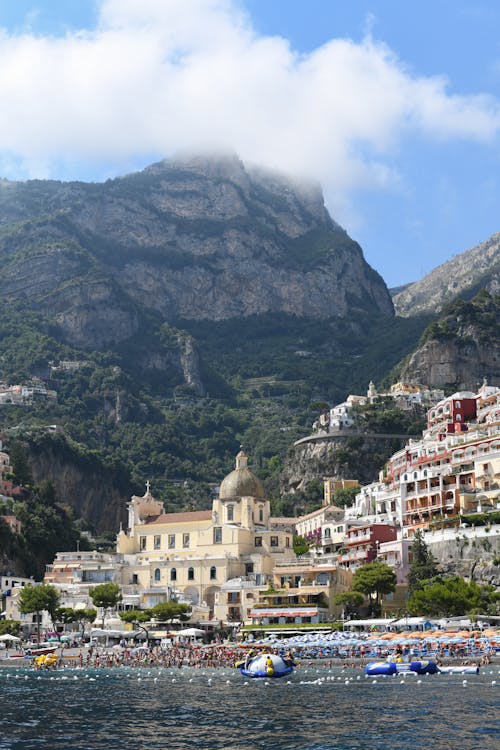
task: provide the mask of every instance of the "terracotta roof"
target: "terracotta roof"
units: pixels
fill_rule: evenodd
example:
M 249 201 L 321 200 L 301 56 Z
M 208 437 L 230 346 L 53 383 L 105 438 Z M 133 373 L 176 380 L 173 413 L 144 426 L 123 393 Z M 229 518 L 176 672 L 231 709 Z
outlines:
M 207 521 L 212 519 L 212 510 L 203 510 L 201 511 L 182 512 L 172 513 L 165 513 L 158 516 L 152 516 L 145 520 L 145 524 L 171 524 L 187 522 Z

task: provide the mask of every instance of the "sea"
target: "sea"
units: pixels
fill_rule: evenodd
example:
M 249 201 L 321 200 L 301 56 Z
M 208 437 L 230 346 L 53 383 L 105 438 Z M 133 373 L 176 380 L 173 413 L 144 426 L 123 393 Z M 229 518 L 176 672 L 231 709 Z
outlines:
M 281 679 L 248 679 L 235 669 L 152 668 L 76 669 L 37 672 L 27 667 L 0 667 L 0 750 L 168 750 L 223 750 L 346 750 L 365 748 L 372 750 L 418 750 L 422 749 L 497 750 L 500 746 L 500 666 L 485 667 L 480 675 L 450 675 L 366 677 L 363 670 L 306 666 Z

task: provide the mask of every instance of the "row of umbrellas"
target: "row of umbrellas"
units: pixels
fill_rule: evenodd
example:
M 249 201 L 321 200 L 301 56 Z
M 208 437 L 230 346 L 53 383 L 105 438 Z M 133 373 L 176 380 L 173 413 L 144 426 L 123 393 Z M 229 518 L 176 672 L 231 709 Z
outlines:
M 480 631 L 410 631 L 398 633 L 394 632 L 380 633 L 367 633 L 347 634 L 342 632 L 305 634 L 285 639 L 278 639 L 271 637 L 262 641 L 258 641 L 256 645 L 265 643 L 285 647 L 316 647 L 368 645 L 383 645 L 387 646 L 396 645 L 437 643 L 442 645 L 453 644 L 460 644 L 471 645 L 475 643 L 486 645 L 500 645 L 500 630 L 487 630 Z

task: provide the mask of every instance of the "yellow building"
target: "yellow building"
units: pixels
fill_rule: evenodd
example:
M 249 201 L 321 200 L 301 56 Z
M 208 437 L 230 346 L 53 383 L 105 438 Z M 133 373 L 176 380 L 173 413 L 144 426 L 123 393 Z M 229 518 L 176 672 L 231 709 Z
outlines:
M 248 467 L 248 458 L 241 450 L 236 459 L 236 467 L 221 483 L 218 498 L 214 500 L 212 510 L 164 514 L 162 504 L 152 496 L 148 483 L 144 497 L 134 496 L 129 504 L 128 528 L 119 532 L 117 539 L 117 552 L 123 554 L 129 563 L 130 585 L 135 585 L 148 594 L 150 603 L 175 595 L 196 604 L 207 603 L 209 619 L 228 620 L 231 602 L 222 585 L 231 580 L 243 578 L 257 588 L 264 586 L 272 571 L 277 560 L 291 560 L 295 558 L 292 545 L 292 534 L 281 526 L 273 527 L 269 506 L 261 483 Z M 231 620 L 236 619 L 233 607 Z M 242 620 L 247 613 L 241 611 Z

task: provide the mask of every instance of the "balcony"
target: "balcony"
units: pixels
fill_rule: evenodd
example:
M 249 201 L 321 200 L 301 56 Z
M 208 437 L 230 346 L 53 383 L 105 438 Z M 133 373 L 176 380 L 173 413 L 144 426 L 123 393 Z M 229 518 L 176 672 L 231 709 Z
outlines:
M 350 545 L 354 545 L 362 543 L 366 543 L 371 541 L 371 534 L 367 533 L 369 534 L 365 534 L 356 536 L 349 536 L 347 540 L 347 544 Z

